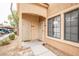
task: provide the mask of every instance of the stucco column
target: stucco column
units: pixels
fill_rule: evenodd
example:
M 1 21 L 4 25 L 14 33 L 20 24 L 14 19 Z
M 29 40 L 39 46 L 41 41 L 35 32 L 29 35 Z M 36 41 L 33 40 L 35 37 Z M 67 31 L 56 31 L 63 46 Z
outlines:
M 22 12 L 19 12 L 19 31 L 18 42 L 18 47 L 20 48 L 21 47 L 22 37 Z

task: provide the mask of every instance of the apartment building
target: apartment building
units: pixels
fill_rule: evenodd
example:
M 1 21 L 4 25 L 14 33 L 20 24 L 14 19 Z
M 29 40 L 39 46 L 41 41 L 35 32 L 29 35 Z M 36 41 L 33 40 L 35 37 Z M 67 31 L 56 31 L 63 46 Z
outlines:
M 31 40 L 29 41 L 36 40 L 40 40 L 46 44 L 50 45 L 50 46 L 55 48 L 59 50 L 68 55 L 79 55 L 79 4 L 75 3 L 18 3 L 17 5 L 18 9 L 19 21 L 19 40 L 22 41 L 26 41 Z

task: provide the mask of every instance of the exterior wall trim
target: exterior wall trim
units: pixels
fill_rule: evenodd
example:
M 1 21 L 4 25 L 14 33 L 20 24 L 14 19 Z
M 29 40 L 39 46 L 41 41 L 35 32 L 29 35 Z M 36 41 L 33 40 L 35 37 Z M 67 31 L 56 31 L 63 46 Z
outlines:
M 48 8 L 48 5 L 47 5 L 43 3 L 37 3 L 37 5 L 47 8 Z

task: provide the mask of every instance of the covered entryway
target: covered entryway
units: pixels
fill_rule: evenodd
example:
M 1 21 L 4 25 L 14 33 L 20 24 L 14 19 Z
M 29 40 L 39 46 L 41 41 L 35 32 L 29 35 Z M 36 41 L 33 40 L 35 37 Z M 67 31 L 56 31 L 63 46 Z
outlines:
M 22 16 L 22 34 L 23 36 L 22 41 L 28 41 L 35 40 L 39 40 L 44 41 L 45 35 L 45 18 L 41 16 L 30 14 L 23 13 Z

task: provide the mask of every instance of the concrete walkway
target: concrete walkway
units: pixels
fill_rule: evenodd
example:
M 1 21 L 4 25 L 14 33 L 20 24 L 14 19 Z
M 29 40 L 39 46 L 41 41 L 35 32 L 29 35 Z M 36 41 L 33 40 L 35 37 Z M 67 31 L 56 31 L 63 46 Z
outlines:
M 31 48 L 34 55 L 35 56 L 57 56 L 55 54 L 48 49 L 43 46 L 42 43 L 43 42 L 35 41 L 31 41 L 33 42 L 28 42 L 23 44 L 24 46 L 22 47 L 26 48 L 30 47 Z

